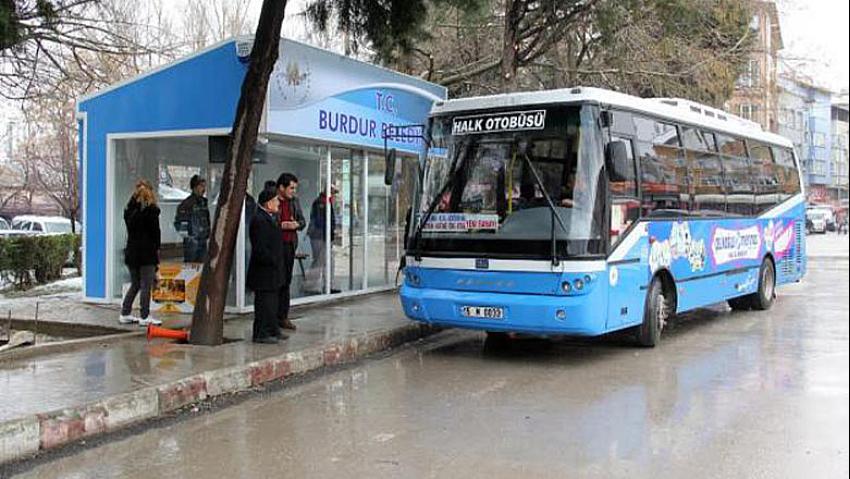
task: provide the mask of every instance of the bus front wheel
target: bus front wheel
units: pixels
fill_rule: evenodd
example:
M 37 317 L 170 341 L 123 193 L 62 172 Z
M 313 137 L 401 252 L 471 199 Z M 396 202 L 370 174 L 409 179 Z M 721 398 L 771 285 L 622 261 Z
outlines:
M 637 341 L 639 345 L 646 347 L 654 347 L 660 340 L 661 333 L 670 318 L 672 300 L 669 295 L 665 290 L 664 284 L 660 277 L 654 277 L 648 290 L 644 314 L 643 323 L 637 328 Z

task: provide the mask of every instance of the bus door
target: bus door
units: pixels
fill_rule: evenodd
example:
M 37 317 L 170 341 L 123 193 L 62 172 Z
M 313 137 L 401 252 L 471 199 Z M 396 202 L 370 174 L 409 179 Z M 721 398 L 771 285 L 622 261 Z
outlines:
M 610 144 L 619 142 L 624 145 L 628 166 L 626 170 L 615 173 L 609 165 L 608 171 L 610 199 L 609 216 L 609 248 L 608 279 L 609 291 L 607 329 L 614 329 L 622 325 L 639 322 L 642 318 L 645 294 L 643 288 L 647 281 L 646 263 L 642 260 L 644 250 L 648 249 L 647 237 L 639 230 L 647 225 L 639 222 L 640 208 L 637 167 L 635 160 L 635 143 L 631 115 L 614 112 L 609 139 Z M 613 150 L 606 147 L 606 152 Z

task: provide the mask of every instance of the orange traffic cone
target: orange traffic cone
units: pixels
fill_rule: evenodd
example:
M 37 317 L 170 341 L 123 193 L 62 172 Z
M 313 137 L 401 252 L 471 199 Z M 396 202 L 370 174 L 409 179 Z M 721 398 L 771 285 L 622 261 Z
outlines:
M 189 333 L 183 330 L 176 330 L 160 327 L 153 325 L 147 325 L 147 340 L 149 341 L 154 338 L 160 338 L 173 339 L 179 341 L 188 341 Z

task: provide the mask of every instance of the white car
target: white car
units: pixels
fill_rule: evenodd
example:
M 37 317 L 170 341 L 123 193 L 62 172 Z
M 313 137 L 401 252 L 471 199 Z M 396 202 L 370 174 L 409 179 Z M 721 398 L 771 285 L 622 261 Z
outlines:
M 5 219 L 6 218 L 0 217 L 0 230 L 8 230 L 12 229 L 10 223 Z
M 11 225 L 13 229 L 21 231 L 27 231 L 33 234 L 66 234 L 72 232 L 71 223 L 69 219 L 63 217 L 53 216 L 22 215 L 14 218 Z M 81 226 L 79 222 L 75 222 L 75 233 L 81 233 Z
M 809 233 L 819 233 L 823 234 L 827 232 L 827 224 L 828 226 L 827 216 L 821 209 L 808 210 L 806 215 L 807 231 Z

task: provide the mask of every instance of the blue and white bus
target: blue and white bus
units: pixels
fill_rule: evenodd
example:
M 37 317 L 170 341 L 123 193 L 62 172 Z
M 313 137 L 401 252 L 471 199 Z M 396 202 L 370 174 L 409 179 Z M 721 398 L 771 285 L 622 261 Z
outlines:
M 762 130 L 758 125 L 709 107 L 678 99 L 644 99 L 590 87 L 451 100 L 436 103 L 427 126 L 427 140 L 406 246 L 406 265 L 400 295 L 406 316 L 433 325 L 483 330 L 499 338 L 510 333 L 591 336 L 632 328 L 640 345 L 654 346 L 672 315 L 724 301 L 736 310 L 767 310 L 774 301 L 776 286 L 800 280 L 805 273 L 805 206 L 799 166 L 790 141 Z

